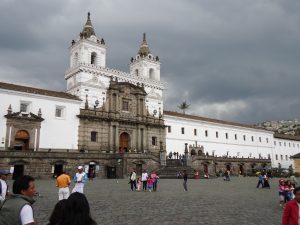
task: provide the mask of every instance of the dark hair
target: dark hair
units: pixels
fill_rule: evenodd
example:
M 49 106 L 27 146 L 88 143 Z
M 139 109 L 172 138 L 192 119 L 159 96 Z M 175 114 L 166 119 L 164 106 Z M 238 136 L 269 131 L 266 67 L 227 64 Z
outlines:
M 91 217 L 89 204 L 84 194 L 76 192 L 73 192 L 69 197 L 67 201 L 64 217 L 59 225 L 96 225 L 96 223 Z
M 23 176 L 15 180 L 13 184 L 13 193 L 16 194 L 21 194 L 22 189 L 23 190 L 27 190 L 29 187 L 29 183 L 35 180 L 34 179 L 34 178 L 30 176 L 26 175 Z
M 56 203 L 56 204 L 49 219 L 49 221 L 48 225 L 56 225 L 60 223 L 64 216 L 67 202 L 67 199 L 63 199 Z
M 295 196 L 296 194 L 296 193 L 300 191 L 300 187 L 296 187 L 293 192 L 294 194 Z

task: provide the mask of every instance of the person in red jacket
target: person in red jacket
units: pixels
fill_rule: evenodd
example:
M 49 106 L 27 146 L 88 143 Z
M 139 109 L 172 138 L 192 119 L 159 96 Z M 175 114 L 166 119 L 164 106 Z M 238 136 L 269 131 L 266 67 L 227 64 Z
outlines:
M 295 196 L 296 197 L 292 200 L 286 203 L 282 219 L 282 225 L 300 225 L 300 187 L 296 187 L 293 192 Z

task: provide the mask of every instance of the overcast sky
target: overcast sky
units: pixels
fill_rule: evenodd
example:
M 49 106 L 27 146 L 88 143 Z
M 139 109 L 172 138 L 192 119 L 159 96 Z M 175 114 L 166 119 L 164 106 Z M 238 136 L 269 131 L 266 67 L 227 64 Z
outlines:
M 87 11 L 91 11 L 91 17 L 97 37 L 104 38 L 108 46 L 107 55 L 107 67 L 128 72 L 128 64 L 131 57 L 136 55 L 141 43 L 143 31 L 147 33 L 147 40 L 152 53 L 159 56 L 161 63 L 161 80 L 167 83 L 167 88 L 164 92 L 164 110 L 180 111 L 177 107 L 184 99 L 191 104 L 187 113 L 214 118 L 245 123 L 256 123 L 261 121 L 299 118 L 300 106 L 299 90 L 300 80 L 300 0 L 294 0 L 186 0 L 153 0 L 149 1 L 133 0 L 81 0 L 53 0 L 49 1 L 35 0 L 0 0 L 0 81 L 22 84 L 55 90 L 66 90 L 64 74 L 69 65 L 69 47 L 72 39 L 76 38 L 86 22 Z

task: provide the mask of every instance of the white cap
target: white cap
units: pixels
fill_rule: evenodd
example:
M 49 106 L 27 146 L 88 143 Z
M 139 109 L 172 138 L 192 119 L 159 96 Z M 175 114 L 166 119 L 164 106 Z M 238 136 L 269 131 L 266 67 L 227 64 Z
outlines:
M 82 166 L 78 166 L 78 170 L 80 170 L 84 168 Z

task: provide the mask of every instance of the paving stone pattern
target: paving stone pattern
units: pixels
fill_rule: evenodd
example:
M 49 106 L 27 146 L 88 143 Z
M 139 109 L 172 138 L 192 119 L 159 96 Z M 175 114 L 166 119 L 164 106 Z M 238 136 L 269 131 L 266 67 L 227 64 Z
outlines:
M 129 187 L 127 179 L 120 180 L 98 179 L 89 182 L 85 188 L 85 193 L 90 204 L 92 215 L 99 225 L 197 225 L 277 225 L 281 224 L 282 209 L 279 206 L 277 187 L 278 179 L 271 180 L 271 189 L 256 189 L 257 178 L 234 177 L 230 182 L 223 181 L 222 178 L 203 180 L 188 180 L 188 192 L 183 191 L 182 180 L 172 179 L 161 179 L 158 184 L 158 192 L 132 192 Z M 46 224 L 49 216 L 57 200 L 57 190 L 54 184 L 54 180 L 38 180 L 36 183 L 40 196 L 34 206 L 35 216 L 40 225 Z

